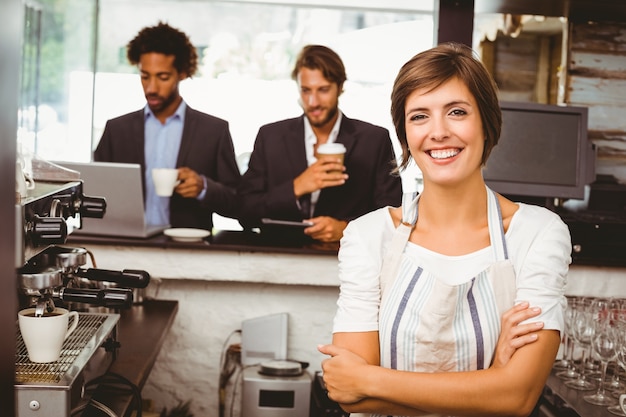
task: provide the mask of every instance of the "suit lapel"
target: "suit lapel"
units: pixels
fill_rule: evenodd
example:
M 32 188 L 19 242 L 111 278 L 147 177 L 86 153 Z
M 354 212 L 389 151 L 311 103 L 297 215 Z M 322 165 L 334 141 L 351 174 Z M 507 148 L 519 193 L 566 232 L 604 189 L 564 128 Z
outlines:
M 292 173 L 294 178 L 302 173 L 308 166 L 304 141 L 304 123 L 303 116 L 299 117 L 300 118 L 293 119 L 293 123 L 291 123 L 282 138 L 283 142 L 283 149 L 285 149 L 287 161 L 290 162 Z
M 130 138 L 138 138 L 138 140 L 131 140 L 130 143 L 134 143 L 135 145 L 133 152 L 135 152 L 139 158 L 142 166 L 145 166 L 145 110 L 143 109 L 137 112 L 136 115 L 132 120 L 132 124 L 130 127 L 131 134 Z
M 191 134 L 196 131 L 195 126 L 197 122 L 196 116 L 194 111 L 187 105 L 185 111 L 185 117 L 182 134 L 180 147 L 178 153 L 176 166 L 178 167 L 187 165 L 183 162 L 186 160 L 186 156 L 190 151 L 192 144 L 193 139 Z
M 350 119 L 343 114 L 339 132 L 337 137 L 336 142 L 344 144 L 346 148 L 345 159 L 347 160 L 354 147 L 356 142 L 355 135 L 355 127 L 352 119 Z

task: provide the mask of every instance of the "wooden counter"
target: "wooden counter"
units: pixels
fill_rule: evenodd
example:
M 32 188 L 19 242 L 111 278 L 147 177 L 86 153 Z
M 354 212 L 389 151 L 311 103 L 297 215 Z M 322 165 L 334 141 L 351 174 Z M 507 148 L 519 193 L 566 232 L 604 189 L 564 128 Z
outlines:
M 166 300 L 146 300 L 143 304 L 134 306 L 130 309 L 121 311 L 121 315 L 117 328 L 120 346 L 117 357 L 108 371 L 125 378 L 141 390 L 146 382 L 176 315 L 178 310 L 178 302 Z M 134 409 L 132 393 L 121 393 L 106 386 L 101 385 L 96 390 L 92 398 L 108 407 L 119 416 L 129 416 Z M 104 415 L 99 411 L 89 407 L 83 412 L 82 417 L 92 417 Z

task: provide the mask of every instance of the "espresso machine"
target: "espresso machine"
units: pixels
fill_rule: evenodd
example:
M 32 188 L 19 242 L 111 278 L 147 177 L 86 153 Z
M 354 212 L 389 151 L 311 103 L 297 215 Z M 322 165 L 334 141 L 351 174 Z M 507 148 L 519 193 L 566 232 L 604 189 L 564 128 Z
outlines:
M 49 363 L 31 363 L 21 336 L 17 329 L 15 391 L 16 417 L 65 417 L 76 414 L 89 401 L 87 388 L 93 380 L 103 375 L 114 361 L 121 346 L 117 339 L 117 325 L 120 317 L 119 310 L 133 306 L 133 288 L 146 288 L 150 279 L 148 272 L 137 270 L 112 271 L 86 267 L 91 253 L 84 248 L 64 246 L 69 234 L 81 227 L 83 217 L 102 218 L 106 212 L 106 202 L 104 198 L 83 195 L 83 182 L 79 179 L 54 179 L 33 181 L 34 186 L 24 194 L 16 193 L 16 272 L 19 309 L 35 307 L 36 313 L 42 315 L 58 306 L 79 312 L 78 328 L 65 340 L 59 360 Z

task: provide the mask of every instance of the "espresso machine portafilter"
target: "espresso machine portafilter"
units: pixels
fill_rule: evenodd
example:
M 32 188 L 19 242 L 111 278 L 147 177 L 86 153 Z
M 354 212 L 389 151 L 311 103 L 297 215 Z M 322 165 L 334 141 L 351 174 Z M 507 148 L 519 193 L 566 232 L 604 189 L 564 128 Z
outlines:
M 150 277 L 147 272 L 138 270 L 130 270 L 116 271 L 81 267 L 87 263 L 87 250 L 83 248 L 52 245 L 29 260 L 26 265 L 18 270 L 19 285 L 22 295 L 26 297 L 26 304 L 35 306 L 35 314 L 40 316 L 55 309 L 55 300 L 67 303 L 79 303 L 116 309 L 129 308 L 133 303 L 133 291 L 129 288 L 144 288 L 148 285 Z M 120 288 L 97 288 L 96 282 L 103 282 L 117 284 Z

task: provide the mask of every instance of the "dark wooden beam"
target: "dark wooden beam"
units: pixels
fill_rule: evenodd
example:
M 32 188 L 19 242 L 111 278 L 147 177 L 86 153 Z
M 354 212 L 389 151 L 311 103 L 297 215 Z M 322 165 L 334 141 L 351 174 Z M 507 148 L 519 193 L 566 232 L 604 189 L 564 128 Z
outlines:
M 437 29 L 437 38 L 436 43 L 439 43 L 452 41 L 459 42 L 472 46 L 473 27 L 474 15 L 474 0 L 439 0 L 438 20 Z
M 585 22 L 589 21 L 602 22 L 622 22 L 626 21 L 626 2 L 622 0 L 503 0 L 475 0 L 475 10 L 476 14 L 487 13 L 519 14 L 551 16 L 552 17 L 566 17 L 573 22 Z

